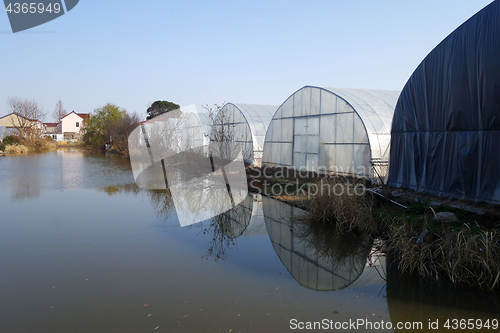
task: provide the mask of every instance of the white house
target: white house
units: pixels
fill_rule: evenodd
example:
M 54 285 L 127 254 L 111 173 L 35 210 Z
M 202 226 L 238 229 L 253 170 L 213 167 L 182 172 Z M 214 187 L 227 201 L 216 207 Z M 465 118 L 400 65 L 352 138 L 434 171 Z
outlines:
M 63 133 L 65 139 L 73 140 L 76 139 L 76 140 L 80 139 L 80 136 L 82 133 L 83 122 L 88 118 L 88 114 L 81 113 L 77 113 L 73 111 L 61 118 L 57 126 L 57 133 Z

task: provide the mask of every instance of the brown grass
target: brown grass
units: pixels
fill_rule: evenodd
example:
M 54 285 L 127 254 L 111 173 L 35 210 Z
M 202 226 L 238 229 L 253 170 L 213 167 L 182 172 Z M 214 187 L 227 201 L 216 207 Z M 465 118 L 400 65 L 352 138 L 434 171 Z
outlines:
M 5 149 L 5 153 L 14 154 L 19 154 L 28 153 L 29 149 L 25 146 L 20 144 L 16 144 L 12 145 L 6 145 Z
M 39 151 L 53 150 L 57 148 L 57 144 L 56 143 L 52 138 L 46 137 L 44 138 L 37 138 L 29 142 L 30 147 L 31 147 L 36 150 Z
M 446 230 L 440 235 L 430 233 L 426 237 L 422 237 L 422 230 L 418 230 L 410 224 L 401 219 L 392 218 L 388 225 L 388 249 L 394 251 L 400 272 L 416 274 L 425 278 L 431 278 L 437 280 L 446 277 L 456 284 L 486 288 L 491 288 L 499 287 L 500 273 L 500 232 L 483 230 L 473 232 L 467 227 L 457 230 Z
M 309 206 L 309 212 L 301 218 L 302 222 L 327 224 L 335 226 L 336 231 L 344 234 L 351 233 L 366 235 L 372 235 L 377 231 L 377 227 L 372 215 L 371 209 L 372 205 L 372 198 L 366 194 L 359 196 L 346 190 L 341 193 L 334 193 L 334 191 L 321 191 L 310 199 Z M 330 184 L 332 189 L 334 185 L 340 185 L 346 188 L 353 186 L 348 182 Z

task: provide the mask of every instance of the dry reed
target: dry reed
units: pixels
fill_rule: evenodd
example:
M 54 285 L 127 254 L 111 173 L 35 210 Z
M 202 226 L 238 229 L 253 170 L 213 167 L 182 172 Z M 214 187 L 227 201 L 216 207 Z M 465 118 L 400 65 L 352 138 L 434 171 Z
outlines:
M 18 144 L 13 144 L 15 145 L 6 145 L 5 150 L 6 153 L 13 154 L 23 154 L 28 152 L 30 150 L 26 146 Z
M 444 230 L 441 235 L 430 233 L 426 235 L 403 219 L 393 218 L 387 223 L 389 240 L 388 249 L 394 251 L 400 272 L 417 274 L 422 277 L 438 280 L 444 277 L 459 285 L 474 286 L 491 289 L 500 286 L 500 233 L 496 231 L 490 231 L 482 230 L 473 232 L 466 226 L 460 230 Z
M 339 185 L 346 190 L 339 193 L 334 191 L 321 191 L 312 197 L 308 205 L 310 211 L 300 219 L 302 222 L 328 224 L 334 226 L 336 231 L 343 234 L 350 233 L 365 235 L 372 235 L 377 231 L 377 227 L 372 215 L 371 206 L 372 208 L 372 198 L 365 193 L 358 195 L 347 189 L 354 187 L 352 183 L 347 182 L 330 184 L 330 188 L 339 188 Z

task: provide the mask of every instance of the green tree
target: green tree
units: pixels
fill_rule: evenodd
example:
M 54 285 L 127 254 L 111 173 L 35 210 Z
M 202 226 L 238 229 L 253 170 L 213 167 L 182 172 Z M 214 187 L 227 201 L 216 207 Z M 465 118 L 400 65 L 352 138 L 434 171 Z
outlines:
M 153 102 L 149 108 L 147 110 L 148 115 L 146 119 L 149 120 L 155 117 L 165 113 L 168 112 L 178 109 L 180 109 L 180 106 L 172 102 L 158 100 L 158 101 Z
M 112 134 L 115 124 L 121 122 L 124 118 L 126 114 L 126 111 L 111 103 L 108 103 L 104 106 L 96 109 L 89 115 L 84 124 L 84 132 L 83 139 L 84 143 L 100 149 L 104 149 L 105 145 L 112 142 Z

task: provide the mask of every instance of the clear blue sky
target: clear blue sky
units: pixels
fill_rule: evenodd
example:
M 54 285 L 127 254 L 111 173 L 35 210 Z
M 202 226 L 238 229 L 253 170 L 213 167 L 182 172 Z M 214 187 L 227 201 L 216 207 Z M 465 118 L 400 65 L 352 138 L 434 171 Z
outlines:
M 0 14 L 1 61 L 0 66 L 0 116 L 7 113 L 8 96 L 36 99 L 48 113 L 46 121 L 52 121 L 51 114 L 57 101 L 61 98 L 67 110 L 86 113 L 108 102 L 145 116 L 145 109 L 155 100 L 168 100 L 183 106 L 228 102 L 279 105 L 291 94 L 304 85 L 400 90 L 423 58 L 444 38 L 466 20 L 492 1 L 488 0 L 424 0 L 280 1 L 177 1 L 81 0 L 74 9 L 57 19 L 24 32 L 12 34 L 6 12 Z

